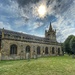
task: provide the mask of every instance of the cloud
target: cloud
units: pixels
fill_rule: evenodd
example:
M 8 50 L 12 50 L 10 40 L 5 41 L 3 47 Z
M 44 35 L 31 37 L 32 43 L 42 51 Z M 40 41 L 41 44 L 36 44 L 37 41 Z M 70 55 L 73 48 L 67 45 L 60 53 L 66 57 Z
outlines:
M 75 5 L 75 2 L 71 3 L 73 4 L 68 8 L 68 10 L 61 15 L 56 15 L 57 19 L 57 21 L 55 22 L 53 22 L 53 26 L 57 31 L 57 40 L 63 42 L 68 36 L 72 34 L 75 35 L 75 12 L 74 14 L 75 10 L 75 7 L 74 9 Z
M 14 23 L 15 27 L 21 27 L 26 25 L 25 22 L 25 20 L 23 19 L 18 19 L 20 20 L 15 20 Z
M 43 25 L 43 23 L 41 22 L 34 22 L 33 25 L 33 29 L 35 29 Z
M 30 32 L 35 32 L 36 29 L 44 25 L 44 23 L 42 22 L 35 22 L 34 21 L 33 26 L 30 22 L 28 30 L 32 31 Z
M 47 10 L 46 17 L 52 15 L 56 17 L 58 19 L 56 21 L 52 23 L 55 30 L 56 28 L 57 32 L 57 40 L 62 42 L 69 36 L 67 35 L 74 34 L 74 28 L 73 30 L 74 26 L 75 22 L 74 24 L 75 20 L 75 12 L 74 14 L 75 10 L 74 6 L 75 8 L 75 4 L 74 0 L 63 0 L 65 1 L 61 0 L 39 0 L 35 2 L 34 1 L 34 0 L 29 1 L 31 0 L 17 0 L 19 7 L 19 8 L 21 11 L 20 10 L 20 15 L 23 17 L 27 17 L 29 22 L 31 23 L 28 23 L 29 27 L 29 30 L 32 30 L 33 28 L 33 31 L 39 27 L 40 27 L 44 24 L 41 22 L 40 23 L 35 21 L 38 19 L 40 19 L 40 17 L 38 15 L 37 10 L 40 5 L 43 4 L 47 7 L 46 12 Z M 44 18 L 41 20 L 44 20 L 45 16 Z M 30 21 L 31 19 L 32 21 L 33 22 Z M 69 34 L 68 32 L 69 29 Z
M 4 23 L 0 21 L 0 28 L 4 28 L 10 30 L 12 30 L 11 25 L 8 23 Z
M 2 12 L 2 15 L 6 17 L 18 17 L 19 15 L 19 13 L 20 9 L 19 11 L 18 6 L 17 2 L 16 2 L 9 0 L 9 3 L 4 5 L 3 3 L 0 3 L 0 10 L 1 8 L 0 12 Z
M 73 2 L 73 0 L 64 0 L 66 1 L 60 0 L 56 0 L 56 5 L 55 3 L 54 9 L 57 14 L 61 14 L 68 10 L 70 6 Z
M 38 0 L 17 0 L 17 2 L 18 2 L 20 7 L 24 7 L 26 5 L 30 3 L 36 3 L 40 1 Z
M 6 3 L 4 4 L 0 2 L 0 17 L 1 15 L 0 22 L 0 26 L 1 28 L 4 27 L 8 29 L 11 29 L 12 26 L 10 25 L 13 25 L 15 29 L 16 28 L 18 27 L 19 28 L 26 26 L 25 28 L 29 28 L 27 29 L 26 30 L 30 31 L 31 29 L 37 36 L 39 31 L 37 30 L 39 29 L 43 30 L 42 31 L 46 29 L 46 27 L 50 27 L 48 25 L 51 20 L 52 22 L 53 28 L 57 30 L 57 40 L 63 42 L 66 38 L 67 37 L 69 36 L 67 35 L 74 34 L 75 34 L 74 30 L 75 26 L 75 0 L 63 0 L 65 1 L 61 0 L 8 0 L 8 2 L 3 1 Z M 41 19 L 38 14 L 37 11 L 38 7 L 42 4 L 44 4 L 46 6 L 46 10 L 47 12 L 44 18 Z M 51 15 L 55 17 L 53 19 L 51 16 Z M 39 34 L 40 36 L 42 35 L 40 34 Z M 23 30 L 24 32 L 25 29 Z M 54 20 L 55 19 L 57 20 Z M 55 21 L 52 21 L 53 20 Z
M 73 0 L 68 0 L 70 1 L 66 0 L 65 1 L 61 0 L 17 0 L 17 4 L 18 2 L 19 7 L 22 11 L 22 13 L 23 11 L 26 16 L 26 13 L 28 17 L 30 13 L 31 14 L 33 18 L 35 14 L 35 17 L 38 17 L 39 19 L 37 11 L 38 7 L 42 4 L 46 6 L 47 8 L 46 12 L 47 10 L 47 14 L 45 15 L 57 14 L 61 14 L 65 12 L 67 9 L 68 11 L 68 9 L 73 2 Z

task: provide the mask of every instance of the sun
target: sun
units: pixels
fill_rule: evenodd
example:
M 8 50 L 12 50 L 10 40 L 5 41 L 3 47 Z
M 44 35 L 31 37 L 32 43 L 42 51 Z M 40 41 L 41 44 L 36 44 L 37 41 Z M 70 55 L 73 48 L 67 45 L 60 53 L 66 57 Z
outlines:
M 42 5 L 40 5 L 38 9 L 38 10 L 39 17 L 43 17 L 42 18 L 46 15 L 46 6 Z

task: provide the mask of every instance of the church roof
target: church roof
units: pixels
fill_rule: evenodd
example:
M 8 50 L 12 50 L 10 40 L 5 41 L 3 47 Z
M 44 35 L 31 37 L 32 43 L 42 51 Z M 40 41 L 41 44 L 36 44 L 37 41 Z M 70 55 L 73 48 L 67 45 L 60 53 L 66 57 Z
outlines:
M 38 42 L 51 43 L 55 43 L 56 41 L 48 39 L 48 38 L 36 36 L 32 35 L 26 34 L 20 32 L 10 31 L 12 30 L 1 29 L 0 30 L 0 35 L 2 35 L 2 30 L 3 30 L 4 34 L 7 35 L 11 36 L 11 35 L 15 37 L 15 39 L 18 39 L 18 36 L 21 40 L 21 36 L 25 41 L 27 39 L 28 41 L 32 41 L 30 40 L 34 41 L 34 39 L 37 43 Z M 9 38 L 7 39 L 13 39 L 11 38 L 13 37 Z
M 44 37 L 35 36 L 35 35 L 26 34 L 19 32 L 8 30 L 4 29 L 3 32 L 4 30 L 4 34 L 17 36 L 30 37 L 34 38 L 38 38 L 41 39 L 39 38 L 43 39 Z M 0 29 L 0 35 L 2 35 L 2 29 Z

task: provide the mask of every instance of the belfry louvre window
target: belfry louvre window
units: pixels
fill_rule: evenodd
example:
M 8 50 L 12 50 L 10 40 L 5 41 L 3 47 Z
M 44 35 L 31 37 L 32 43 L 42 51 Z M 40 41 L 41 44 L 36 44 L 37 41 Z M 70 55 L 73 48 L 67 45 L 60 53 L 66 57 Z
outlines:
M 10 46 L 10 54 L 17 54 L 17 46 L 14 44 Z

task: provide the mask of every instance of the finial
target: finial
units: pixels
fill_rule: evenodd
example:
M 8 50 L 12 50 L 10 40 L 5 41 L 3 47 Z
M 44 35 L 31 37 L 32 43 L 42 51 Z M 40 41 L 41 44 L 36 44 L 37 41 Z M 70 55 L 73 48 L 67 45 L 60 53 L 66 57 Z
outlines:
M 2 38 L 4 38 L 4 27 L 2 30 Z
M 49 30 L 52 31 L 52 26 L 50 21 L 50 25 Z

